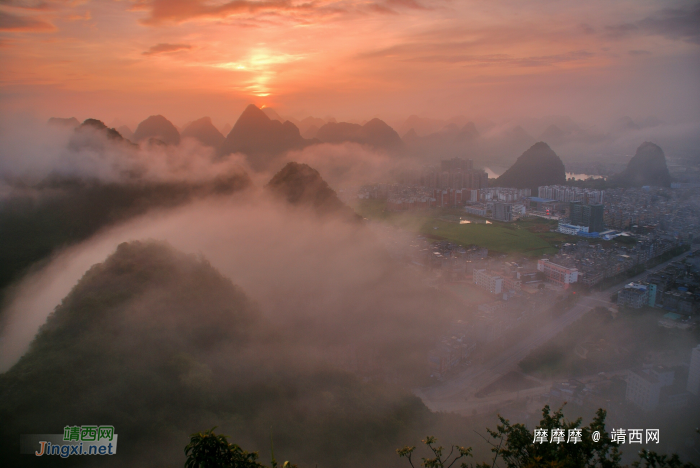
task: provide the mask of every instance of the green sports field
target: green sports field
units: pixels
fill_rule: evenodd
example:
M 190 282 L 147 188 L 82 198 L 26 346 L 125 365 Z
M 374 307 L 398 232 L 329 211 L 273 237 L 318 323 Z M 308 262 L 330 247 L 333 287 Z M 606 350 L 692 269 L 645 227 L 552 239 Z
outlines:
M 459 218 L 474 218 L 458 209 L 436 209 L 428 211 L 393 213 L 385 210 L 385 200 L 360 200 L 353 207 L 357 213 L 369 219 L 384 221 L 407 230 L 425 235 L 436 240 L 446 240 L 463 245 L 478 245 L 501 253 L 519 253 L 529 256 L 557 253 L 559 244 L 573 240 L 575 243 L 575 238 L 563 234 L 548 232 L 556 226 L 556 222 L 538 218 L 531 218 L 511 223 L 492 222 L 488 225 L 481 222 L 473 222 L 469 224 L 459 224 Z

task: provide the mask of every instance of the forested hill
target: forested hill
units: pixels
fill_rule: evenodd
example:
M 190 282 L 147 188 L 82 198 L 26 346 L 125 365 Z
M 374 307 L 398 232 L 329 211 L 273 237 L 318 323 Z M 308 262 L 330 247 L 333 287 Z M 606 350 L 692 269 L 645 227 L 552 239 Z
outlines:
M 147 459 L 150 466 L 181 466 L 185 459 L 181 449 L 189 434 L 203 427 L 217 426 L 249 447 L 268 452 L 270 431 L 275 435 L 275 451 L 309 466 L 357 466 L 358 460 L 389 460 L 389 466 L 398 464 L 393 451 L 403 439 L 420 437 L 434 417 L 416 396 L 386 384 L 364 383 L 349 374 L 310 364 L 309 359 L 294 359 L 293 337 L 287 337 L 263 320 L 245 293 L 209 265 L 206 260 L 176 251 L 167 245 L 153 241 L 124 243 L 104 262 L 93 266 L 58 306 L 21 360 L 0 378 L 0 450 L 10 467 L 39 465 L 48 460 L 19 455 L 18 434 L 61 434 L 65 425 L 111 424 L 119 436 L 118 456 L 104 462 L 124 467 Z M 89 461 L 75 456 L 70 464 L 83 465 Z

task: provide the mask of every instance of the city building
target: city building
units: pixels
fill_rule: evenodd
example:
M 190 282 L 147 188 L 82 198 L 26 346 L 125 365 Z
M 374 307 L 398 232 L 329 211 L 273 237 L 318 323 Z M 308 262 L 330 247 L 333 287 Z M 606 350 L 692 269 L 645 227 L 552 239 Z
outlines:
M 485 206 L 481 205 L 474 205 L 472 206 L 465 206 L 464 210 L 468 213 L 471 214 L 483 217 L 486 217 L 487 213 L 487 210 Z
M 493 219 L 498 221 L 509 222 L 513 220 L 512 205 L 511 203 L 495 202 L 493 210 Z
M 573 202 L 578 201 L 587 204 L 602 204 L 604 201 L 604 191 L 577 187 L 555 185 L 553 186 L 542 186 L 538 188 L 538 197 L 543 198 L 566 202 Z
M 469 159 L 456 158 L 441 161 L 440 169 L 428 169 L 424 172 L 423 179 L 423 185 L 430 188 L 445 189 L 479 189 L 488 187 L 488 176 L 485 171 L 473 168 L 473 161 Z
M 566 289 L 573 283 L 577 282 L 578 276 L 578 270 L 575 268 L 571 268 L 555 264 L 546 259 L 539 259 L 537 267 L 538 271 L 543 272 L 547 281 L 557 284 Z
M 584 233 L 588 233 L 589 229 L 587 226 L 581 226 L 563 223 L 559 222 L 557 230 L 559 232 L 570 235 L 578 235 L 583 232 Z
M 521 217 L 526 215 L 526 208 L 524 204 L 520 203 L 516 204 L 513 204 L 511 208 L 512 215 L 515 217 Z
M 661 366 L 657 366 L 653 368 L 632 370 L 628 377 L 626 395 L 626 400 L 634 404 L 645 411 L 651 411 L 655 409 L 659 406 L 662 388 L 673 385 L 674 379 L 674 371 Z
M 654 284 L 647 284 L 648 298 L 648 306 L 653 307 L 655 307 L 656 303 L 656 298 L 657 286 Z
M 476 285 L 488 291 L 493 294 L 500 294 L 503 289 L 503 279 L 497 274 L 484 269 L 481 269 L 473 271 L 473 280 Z
M 433 197 L 435 200 L 436 206 L 441 207 L 451 207 L 464 205 L 466 201 L 465 197 L 469 196 L 469 190 L 449 188 L 447 189 L 433 189 Z
M 626 307 L 638 309 L 649 304 L 649 291 L 648 285 L 640 283 L 631 282 L 618 292 L 617 304 L 621 307 Z
M 523 189 L 504 187 L 489 187 L 478 190 L 478 201 L 491 201 L 514 202 L 523 201 L 531 196 L 531 189 L 527 188 Z
M 604 206 L 601 204 L 585 205 L 578 201 L 570 202 L 570 224 L 575 225 L 588 227 L 588 232 L 591 233 L 595 232 L 598 233 L 604 231 Z
M 429 209 L 435 207 L 436 201 L 434 198 L 425 196 L 418 198 L 411 197 L 409 198 L 391 197 L 387 199 L 387 210 L 396 212 L 401 211 L 407 211 Z
M 557 200 L 543 198 L 539 197 L 528 197 L 529 208 L 534 211 L 538 211 L 545 212 L 543 211 L 553 210 Z
M 692 349 L 691 355 L 691 359 L 689 369 L 689 374 L 687 386 L 687 391 L 691 393 L 696 396 L 700 396 L 700 345 L 699 345 Z
M 522 281 L 516 278 L 510 278 L 506 277 L 505 279 L 504 277 L 503 288 L 506 291 L 520 291 L 522 286 Z

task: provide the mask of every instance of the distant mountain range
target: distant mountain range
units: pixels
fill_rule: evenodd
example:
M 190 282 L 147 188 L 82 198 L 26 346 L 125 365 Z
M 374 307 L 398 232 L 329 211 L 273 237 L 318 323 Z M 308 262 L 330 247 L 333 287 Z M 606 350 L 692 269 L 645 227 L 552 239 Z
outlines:
M 250 104 L 241 115 L 230 132 L 226 137 L 219 150 L 219 155 L 224 156 L 233 153 L 242 153 L 246 155 L 250 164 L 254 169 L 258 170 L 267 168 L 271 162 L 290 150 L 298 150 L 318 142 L 313 140 L 307 140 L 301 136 L 298 128 L 292 123 L 288 121 L 283 123 L 277 120 L 272 120 L 260 108 Z
M 438 133 L 449 127 L 463 128 L 463 127 L 471 122 L 469 119 L 463 116 L 456 116 L 446 120 L 423 117 L 415 115 L 410 115 L 405 121 L 398 125 L 397 130 L 401 135 L 405 135 L 412 130 L 419 136 L 423 137 L 432 134 Z
M 390 150 L 400 150 L 403 146 L 403 142 L 397 132 L 380 119 L 375 118 L 362 125 L 344 122 L 329 122 L 320 127 L 316 133 L 316 138 L 325 143 L 334 143 L 353 142 L 371 146 L 375 148 Z
M 440 144 L 456 144 L 466 142 L 470 142 L 481 136 L 473 122 L 469 122 L 461 128 L 454 124 L 450 124 L 444 127 L 439 131 L 422 136 L 413 128 L 404 134 L 402 140 L 407 144 L 412 145 L 423 144 L 421 145 Z
M 621 173 L 612 176 L 609 180 L 611 184 L 631 187 L 654 186 L 669 187 L 671 182 L 671 177 L 667 166 L 664 151 L 657 145 L 650 142 L 645 142 L 638 147 L 636 152 L 629 162 L 625 170 Z
M 69 127 L 70 128 L 74 128 L 80 125 L 80 123 L 77 118 L 73 117 L 69 118 L 59 118 L 53 117 L 48 120 L 49 125 Z
M 7 181 L 6 186 L 9 190 L 0 206 L 0 236 L 4 240 L 0 245 L 0 296 L 4 287 L 25 273 L 32 264 L 46 258 L 60 248 L 80 242 L 102 229 L 143 214 L 149 210 L 173 208 L 201 198 L 227 196 L 248 187 L 251 182 L 248 175 L 239 170 L 215 174 L 205 179 L 154 179 L 143 177 L 144 169 L 137 155 L 138 146 L 125 139 L 114 129 L 95 119 L 88 119 L 72 131 L 67 148 L 76 151 L 88 149 L 97 154 L 117 148 L 117 157 L 126 156 L 129 164 L 111 169 L 113 177 L 103 181 L 96 176 L 82 176 L 78 173 L 64 173 L 52 172 L 40 182 L 30 185 L 20 181 Z
M 133 136 L 136 142 L 140 142 L 153 139 L 169 145 L 178 145 L 180 142 L 180 134 L 175 126 L 171 122 L 161 115 L 154 115 L 141 122 L 136 129 Z
M 544 142 L 538 142 L 525 151 L 508 170 L 495 180 L 495 185 L 503 187 L 530 188 L 535 193 L 537 193 L 537 187 L 547 185 L 564 184 L 566 180 L 565 168 L 563 163 L 557 154 Z
M 249 105 L 240 116 L 235 124 L 225 136 L 213 125 L 210 117 L 204 117 L 187 124 L 180 133 L 173 123 L 161 115 L 150 116 L 139 124 L 133 133 L 126 125 L 119 126 L 119 131 L 112 129 L 130 141 L 137 143 L 149 142 L 157 144 L 178 145 L 182 138 L 194 138 L 204 145 L 216 148 L 219 156 L 223 157 L 233 153 L 240 153 L 246 156 L 251 166 L 256 170 L 267 169 L 271 163 L 289 151 L 302 149 L 313 144 L 353 142 L 388 151 L 399 151 L 405 146 L 397 132 L 380 119 L 373 119 L 361 125 L 356 123 L 338 122 L 331 118 L 324 119 L 309 117 L 297 122 L 299 126 L 289 120 L 284 120 L 274 109 L 268 108 L 260 109 L 253 105 Z M 78 125 L 77 119 L 51 118 L 48 123 L 55 126 L 74 127 Z
M 184 128 L 181 134 L 183 138 L 189 137 L 194 138 L 200 142 L 201 144 L 215 148 L 219 148 L 225 140 L 225 138 L 213 124 L 209 117 L 203 117 L 203 118 L 193 121 Z
M 206 117 L 193 121 L 180 130 L 161 115 L 152 116 L 140 123 L 135 132 L 121 123 L 117 130 L 123 137 L 132 142 L 177 145 L 182 137 L 192 138 L 214 149 L 221 158 L 233 153 L 242 153 L 255 171 L 275 167 L 285 153 L 320 143 L 338 144 L 345 142 L 354 142 L 385 152 L 430 163 L 457 156 L 470 158 L 482 165 L 508 166 L 514 162 L 515 156 L 538 141 L 546 141 L 566 156 L 568 164 L 596 162 L 602 174 L 619 171 L 622 163 L 619 159 L 622 147 L 628 147 L 630 139 L 647 139 L 659 137 L 663 143 L 667 129 L 666 124 L 654 116 L 633 120 L 628 116 L 622 117 L 605 129 L 592 125 L 579 124 L 567 116 L 526 117 L 499 124 L 485 119 L 471 120 L 463 116 L 441 119 L 422 117 L 412 115 L 393 128 L 382 120 L 337 122 L 333 117 L 307 117 L 301 120 L 286 116 L 269 107 L 258 108 L 250 104 L 233 126 L 226 124 L 221 131 Z M 79 124 L 75 118 L 52 118 L 49 123 L 54 126 L 75 127 Z M 605 154 L 610 154 L 613 159 L 606 159 Z
M 100 120 L 89 118 L 75 128 L 68 143 L 70 149 L 90 148 L 97 149 L 105 149 L 105 140 L 97 135 L 102 135 L 106 137 L 107 141 L 132 147 L 136 146 L 130 141 L 126 139 L 116 130 L 108 127 Z
M 122 135 L 122 136 L 132 142 L 135 142 L 134 133 L 129 127 L 125 125 L 122 125 L 115 129 Z
M 116 129 L 107 127 L 102 121 L 95 119 L 90 118 L 85 120 L 81 125 L 76 128 L 76 131 L 80 132 L 86 129 L 92 129 L 100 132 L 104 132 L 109 139 L 123 140 L 123 137 Z

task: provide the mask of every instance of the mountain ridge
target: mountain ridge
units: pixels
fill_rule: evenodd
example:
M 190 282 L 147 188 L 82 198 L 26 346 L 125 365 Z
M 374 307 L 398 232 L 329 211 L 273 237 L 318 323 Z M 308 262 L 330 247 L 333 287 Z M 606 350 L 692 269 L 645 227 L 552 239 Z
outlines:
M 537 187 L 549 185 L 563 185 L 566 181 L 565 166 L 557 154 L 551 149 L 547 143 L 541 141 L 534 144 L 519 157 L 513 165 L 497 178 L 495 183 L 499 186 L 505 187 L 524 188 L 529 188 L 535 193 L 537 193 Z
M 134 139 L 138 142 L 146 140 L 158 140 L 168 145 L 179 145 L 181 137 L 179 131 L 168 119 L 161 115 L 153 115 L 139 123 L 134 133 Z
M 389 150 L 398 150 L 403 148 L 403 142 L 397 132 L 382 120 L 374 118 L 363 125 L 345 122 L 328 122 L 319 128 L 315 136 L 319 140 L 326 143 L 336 144 L 346 142 L 352 142 L 371 146 L 375 148 Z
M 244 111 L 238 119 L 222 144 L 219 151 L 220 156 L 225 156 L 232 153 L 241 153 L 246 155 L 248 161 L 254 169 L 259 170 L 265 169 L 280 156 L 289 151 L 302 149 L 318 141 L 303 139 L 296 125 L 288 121 L 282 122 L 270 119 L 261 109 L 251 104 Z
M 196 139 L 203 145 L 212 147 L 217 149 L 221 146 L 225 139 L 223 135 L 213 124 L 210 117 L 203 117 L 188 124 L 181 133 L 181 137 L 184 138 L 188 137 Z
M 295 206 L 308 206 L 321 215 L 337 215 L 355 221 L 361 221 L 361 217 L 339 199 L 336 193 L 322 178 L 318 171 L 303 163 L 289 162 L 266 184 L 265 189 Z

